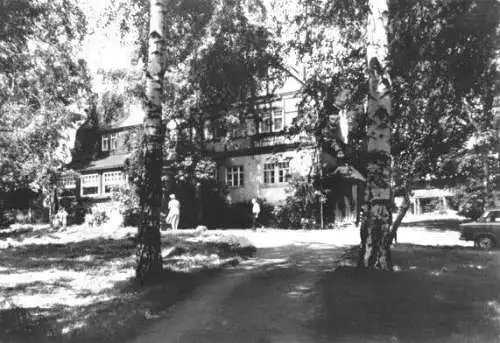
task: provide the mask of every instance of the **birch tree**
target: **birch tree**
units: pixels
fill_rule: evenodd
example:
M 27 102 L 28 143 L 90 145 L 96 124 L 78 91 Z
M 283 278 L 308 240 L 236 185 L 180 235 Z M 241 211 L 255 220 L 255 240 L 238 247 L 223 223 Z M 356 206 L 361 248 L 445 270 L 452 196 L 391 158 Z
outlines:
M 392 270 L 392 264 L 390 251 L 391 239 L 392 207 L 393 203 L 391 185 L 391 151 L 390 147 L 391 127 L 391 81 L 388 71 L 387 61 L 388 53 L 388 39 L 387 41 L 389 11 L 387 1 L 371 0 L 369 4 L 369 9 L 367 29 L 367 63 L 369 79 L 368 84 L 367 131 L 367 182 L 365 192 L 364 216 L 361 227 L 361 244 L 359 264 L 360 267 L 388 270 Z
M 158 277 L 162 270 L 160 223 L 160 209 L 162 201 L 162 166 L 163 142 L 164 138 L 162 130 L 162 102 L 164 67 L 164 53 L 165 39 L 164 35 L 165 19 L 165 2 L 161 0 L 150 0 L 150 8 L 148 54 L 146 78 L 146 99 L 147 111 L 143 126 L 143 140 L 142 144 L 144 167 L 144 179 L 143 186 L 140 191 L 141 223 L 139 228 L 138 237 L 136 277 L 143 282 L 153 280 Z

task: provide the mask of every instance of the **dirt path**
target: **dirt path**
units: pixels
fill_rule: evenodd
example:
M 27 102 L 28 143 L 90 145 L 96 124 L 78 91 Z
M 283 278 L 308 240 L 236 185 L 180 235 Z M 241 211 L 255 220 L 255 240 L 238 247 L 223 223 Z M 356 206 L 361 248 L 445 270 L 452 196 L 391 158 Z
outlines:
M 321 309 L 318 301 L 314 296 L 314 285 L 322 273 L 333 269 L 335 261 L 342 255 L 343 249 L 331 246 L 306 246 L 305 245 L 260 249 L 255 259 L 250 260 L 235 268 L 226 271 L 211 283 L 203 286 L 191 297 L 171 308 L 167 314 L 133 342 L 150 343 L 168 342 L 170 343 L 213 342 L 222 343 L 265 342 L 288 343 L 322 342 L 327 340 L 307 328 L 308 324 Z

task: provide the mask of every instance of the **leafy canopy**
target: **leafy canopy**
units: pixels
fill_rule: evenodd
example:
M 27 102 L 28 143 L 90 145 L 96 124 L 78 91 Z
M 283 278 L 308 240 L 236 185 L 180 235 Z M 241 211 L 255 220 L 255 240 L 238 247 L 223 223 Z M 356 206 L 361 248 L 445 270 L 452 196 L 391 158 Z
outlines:
M 74 2 L 69 0 L 41 1 L 6 0 L 0 3 L 0 84 L 0 125 L 2 131 L 0 141 L 0 190 L 7 191 L 29 187 L 37 191 L 49 187 L 51 178 L 61 165 L 67 161 L 69 153 L 66 143 L 68 129 L 81 119 L 77 105 L 86 99 L 89 81 L 85 62 L 77 58 L 78 46 L 85 33 L 85 18 Z

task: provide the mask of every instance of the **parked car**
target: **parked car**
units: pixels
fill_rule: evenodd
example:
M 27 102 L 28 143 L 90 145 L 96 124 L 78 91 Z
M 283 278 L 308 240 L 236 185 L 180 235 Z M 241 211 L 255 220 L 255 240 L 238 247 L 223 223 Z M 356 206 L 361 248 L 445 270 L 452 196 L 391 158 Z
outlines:
M 500 208 L 493 209 L 490 209 L 485 211 L 482 216 L 475 221 L 467 223 L 460 224 L 461 233 L 460 238 L 462 240 L 474 242 L 476 247 L 479 247 L 485 249 L 490 249 L 496 246 L 500 243 Z

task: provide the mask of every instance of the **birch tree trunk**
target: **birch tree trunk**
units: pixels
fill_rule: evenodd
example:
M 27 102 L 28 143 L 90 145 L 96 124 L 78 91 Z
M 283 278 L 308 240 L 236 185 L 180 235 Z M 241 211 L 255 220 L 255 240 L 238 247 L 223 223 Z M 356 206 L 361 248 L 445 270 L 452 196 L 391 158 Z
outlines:
M 370 10 L 368 24 L 367 58 L 369 78 L 369 84 L 367 118 L 367 181 L 365 193 L 364 216 L 360 229 L 361 243 L 359 267 L 384 270 L 392 270 L 391 251 L 390 253 L 391 239 L 392 208 L 393 204 L 391 185 L 391 158 L 390 154 L 391 112 L 391 84 L 389 75 L 387 71 L 388 43 L 387 39 L 388 21 L 388 7 L 387 0 L 369 0 Z
M 162 154 L 164 137 L 162 127 L 162 98 L 164 69 L 163 65 L 165 45 L 164 38 L 165 4 L 164 0 L 150 0 L 150 24 L 146 89 L 147 113 L 143 124 L 144 136 L 142 146 L 144 161 L 144 186 L 140 191 L 141 221 L 138 234 L 136 277 L 142 282 L 149 282 L 155 280 L 162 273 L 161 241 L 160 228 L 160 212 L 162 200 L 162 184 L 161 180 L 162 168 Z

